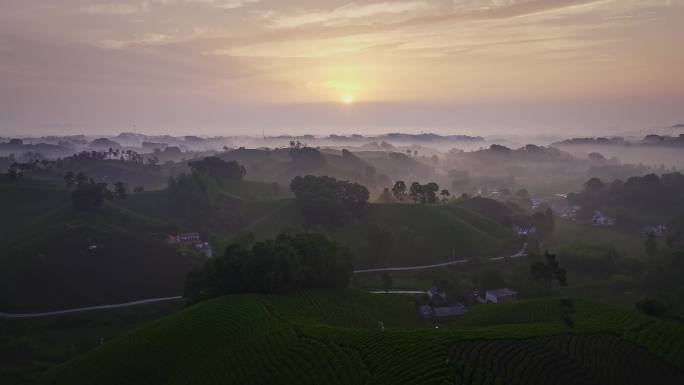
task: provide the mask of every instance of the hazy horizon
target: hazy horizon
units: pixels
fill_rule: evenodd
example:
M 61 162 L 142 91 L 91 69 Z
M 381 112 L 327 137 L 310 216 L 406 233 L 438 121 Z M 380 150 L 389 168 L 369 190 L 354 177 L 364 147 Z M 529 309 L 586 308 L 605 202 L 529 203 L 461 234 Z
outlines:
M 252 135 L 409 132 L 461 133 L 475 135 L 521 134 L 580 135 L 605 135 L 663 129 L 684 121 L 684 50 L 680 41 L 684 33 L 684 2 L 664 0 L 490 0 L 316 1 L 222 0 L 30 1 L 4 0 L 0 22 L 0 134 L 31 135 L 80 133 L 103 134 L 137 130 L 152 133 L 223 135 Z

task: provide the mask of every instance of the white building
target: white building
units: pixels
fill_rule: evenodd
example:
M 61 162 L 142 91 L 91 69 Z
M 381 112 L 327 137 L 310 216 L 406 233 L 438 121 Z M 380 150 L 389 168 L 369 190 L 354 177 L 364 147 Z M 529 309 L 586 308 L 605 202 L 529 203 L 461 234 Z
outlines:
M 500 288 L 502 289 L 490 290 L 486 291 L 485 298 L 486 302 L 499 303 L 507 302 L 509 301 L 513 301 L 517 299 L 517 292 L 507 288 Z

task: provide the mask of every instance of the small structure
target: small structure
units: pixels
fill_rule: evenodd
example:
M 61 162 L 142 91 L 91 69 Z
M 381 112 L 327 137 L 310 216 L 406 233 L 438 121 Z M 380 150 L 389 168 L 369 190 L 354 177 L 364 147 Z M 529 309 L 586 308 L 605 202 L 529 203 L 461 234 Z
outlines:
M 650 225 L 646 226 L 643 228 L 642 233 L 647 234 L 652 233 L 657 236 L 664 236 L 667 232 L 667 226 L 660 224 L 656 224 L 658 225 Z
M 195 244 L 196 249 L 200 251 L 205 254 L 205 256 L 209 257 L 213 257 L 213 250 L 211 246 L 208 242 L 203 242 Z
M 213 250 L 211 246 L 208 242 L 203 241 L 198 232 L 191 232 L 189 233 L 183 233 L 176 235 L 169 235 L 168 242 L 172 244 L 177 244 L 185 246 L 194 246 L 196 250 L 197 250 L 203 253 L 208 257 L 213 257 Z
M 486 302 L 497 303 L 501 303 L 506 302 L 513 301 L 517 299 L 517 292 L 507 288 L 499 288 L 501 289 L 490 290 L 486 291 L 485 296 Z
M 463 304 L 459 303 L 455 303 L 450 305 L 433 307 L 429 305 L 424 305 L 420 306 L 419 311 L 422 317 L 426 319 L 435 319 L 453 317 L 462 316 L 467 312 L 467 308 Z
M 447 296 L 445 292 L 441 290 L 440 290 L 436 287 L 432 287 L 427 290 L 427 292 L 428 296 L 431 301 L 435 301 L 436 300 L 441 301 L 445 301 L 447 300 Z
M 428 319 L 434 317 L 434 311 L 432 307 L 428 305 L 421 305 L 419 309 L 420 314 L 425 318 Z
M 602 212 L 598 210 L 594 212 L 592 219 L 592 224 L 595 226 L 613 226 L 615 221 L 611 218 L 607 216 Z
M 514 225 L 512 229 L 518 233 L 516 234 L 522 235 L 536 234 L 536 229 L 534 226 L 526 225 Z
M 203 242 L 202 241 L 200 235 L 196 232 L 192 232 L 188 233 L 185 233 L 179 234 L 175 236 L 170 237 L 176 241 L 173 243 L 192 244 Z
M 434 316 L 437 318 L 453 317 L 458 316 L 463 316 L 467 311 L 466 307 L 460 303 L 455 303 L 447 306 L 435 307 L 434 310 Z

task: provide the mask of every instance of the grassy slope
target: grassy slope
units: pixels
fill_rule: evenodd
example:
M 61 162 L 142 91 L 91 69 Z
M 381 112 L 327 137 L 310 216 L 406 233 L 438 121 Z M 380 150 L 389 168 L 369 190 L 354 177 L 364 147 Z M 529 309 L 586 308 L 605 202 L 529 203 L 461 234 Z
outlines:
M 623 233 L 611 228 L 582 225 L 574 222 L 563 220 L 556 220 L 554 236 L 555 240 L 558 245 L 568 245 L 576 243 L 582 243 L 597 246 L 613 247 L 620 255 L 638 258 L 644 255 L 644 248 L 643 243 L 645 238 Z
M 3 252 L 0 256 L 0 309 L 24 311 L 91 305 L 151 297 L 182 294 L 185 274 L 201 262 L 197 256 L 180 254 L 165 242 L 167 222 L 122 206 L 119 201 L 106 202 L 102 208 L 88 212 L 77 212 L 72 209 L 68 190 L 59 187 L 27 180 L 17 185 L 0 185 L 0 210 L 12 214 L 1 216 L 0 223 L 4 236 L 0 242 Z
M 485 345 L 485 340 L 536 341 L 536 337 L 556 335 L 581 335 L 585 339 L 599 339 L 597 347 L 608 347 L 599 336 L 607 335 L 620 342 L 621 351 L 611 353 L 620 359 L 617 370 L 627 370 L 638 363 L 640 372 L 661 378 L 659 383 L 675 383 L 681 379 L 684 366 L 684 327 L 680 324 L 639 315 L 633 312 L 585 301 L 574 301 L 573 328 L 562 323 L 560 301 L 556 299 L 526 301 L 505 305 L 485 305 L 475 308 L 461 320 L 436 329 L 419 319 L 411 303 L 401 297 L 349 291 L 303 292 L 281 297 L 249 295 L 228 296 L 200 304 L 122 336 L 90 353 L 53 370 L 43 379 L 45 384 L 247 384 L 328 384 L 477 384 L 506 380 L 505 375 L 489 364 L 506 364 L 522 358 L 518 355 L 503 356 L 492 362 L 480 355 L 471 356 L 463 352 L 464 344 Z M 554 366 L 553 361 L 547 361 L 546 367 L 564 374 L 572 380 L 572 375 L 585 375 L 584 369 L 603 371 L 604 363 L 590 362 L 580 363 L 580 368 Z M 526 373 L 529 380 L 540 380 L 535 371 Z M 378 329 L 378 320 L 384 321 L 385 332 Z M 560 358 L 571 359 L 573 351 Z M 557 353 L 541 359 L 556 359 Z M 635 345 L 643 346 L 650 354 Z M 482 367 L 473 367 L 479 361 Z
M 333 228 L 326 230 L 331 236 L 349 246 L 359 259 L 356 265 L 361 266 L 383 265 L 389 260 L 392 265 L 416 265 L 426 263 L 442 262 L 451 258 L 454 251 L 457 258 L 477 255 L 482 256 L 497 256 L 517 251 L 518 239 L 513 232 L 488 219 L 470 211 L 455 206 L 445 205 L 432 206 L 405 204 L 371 204 L 367 218 L 362 223 Z M 271 204 L 271 209 L 262 211 L 263 216 L 254 220 L 247 228 L 260 239 L 271 238 L 284 229 L 300 228 L 304 225 L 295 201 L 278 201 Z M 388 249 L 388 254 L 375 259 L 368 256 L 373 240 L 369 236 L 369 226 L 375 224 L 392 233 L 395 240 L 393 249 Z

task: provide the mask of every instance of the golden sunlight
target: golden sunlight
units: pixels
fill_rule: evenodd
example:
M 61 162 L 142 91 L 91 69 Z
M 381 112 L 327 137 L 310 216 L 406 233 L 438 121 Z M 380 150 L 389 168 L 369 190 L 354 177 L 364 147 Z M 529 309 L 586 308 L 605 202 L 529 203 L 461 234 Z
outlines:
M 349 95 L 344 95 L 342 98 L 342 102 L 345 104 L 350 104 L 354 102 L 354 100 L 353 96 Z

